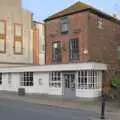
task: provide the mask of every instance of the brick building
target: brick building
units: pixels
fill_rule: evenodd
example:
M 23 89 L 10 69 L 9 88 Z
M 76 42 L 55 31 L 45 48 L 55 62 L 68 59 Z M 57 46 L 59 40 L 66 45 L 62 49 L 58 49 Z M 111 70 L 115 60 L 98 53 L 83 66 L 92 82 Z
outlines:
M 46 64 L 61 64 L 76 63 L 92 61 L 101 62 L 109 65 L 109 67 L 113 69 L 120 68 L 120 56 L 119 58 L 120 50 L 120 21 L 115 18 L 92 7 L 83 3 L 79 2 L 77 2 L 77 3 L 53 15 L 47 18 L 45 21 L 46 35 L 45 33 L 46 41 Z

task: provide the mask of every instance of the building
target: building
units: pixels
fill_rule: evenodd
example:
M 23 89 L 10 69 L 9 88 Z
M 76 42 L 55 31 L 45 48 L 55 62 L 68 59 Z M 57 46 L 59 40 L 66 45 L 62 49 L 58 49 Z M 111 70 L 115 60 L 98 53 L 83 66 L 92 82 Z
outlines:
M 119 61 L 120 61 L 119 55 L 117 55 L 117 50 L 120 46 L 120 21 L 113 17 L 104 13 L 97 9 L 83 3 L 79 2 L 77 2 L 77 3 L 49 17 L 45 20 L 46 36 L 46 64 L 61 64 L 76 63 L 92 61 L 101 62 L 108 64 L 112 67 L 120 67 Z
M 90 6 L 83 3 L 77 2 L 77 3 L 66 9 L 50 17 L 45 20 L 45 44 L 44 41 L 44 32 L 42 32 L 42 37 L 39 31 L 44 29 L 39 22 L 32 21 L 32 26 L 30 30 L 32 34 L 30 34 L 31 41 L 33 41 L 33 44 L 27 44 L 32 46 L 30 50 L 31 59 L 30 63 L 34 63 L 33 65 L 17 67 L 0 68 L 0 89 L 7 91 L 13 91 L 17 92 L 19 88 L 24 88 L 27 93 L 37 93 L 55 95 L 60 95 L 66 98 L 94 98 L 99 97 L 106 81 L 107 81 L 105 77 L 105 72 L 107 68 L 111 68 L 118 69 L 119 67 L 119 60 L 117 54 L 119 46 L 119 32 L 120 26 L 119 28 L 120 21 Z M 45 54 L 45 61 L 46 65 L 38 65 L 38 63 L 44 63 L 44 52 Z M 26 26 L 29 22 L 28 16 L 27 20 Z M 39 37 L 42 39 L 39 42 Z M 20 48 L 17 43 L 18 48 Z M 18 37 L 19 39 L 22 37 Z M 27 47 L 24 48 L 27 49 Z
M 30 66 L 14 67 L 4 68 L 0 69 L 0 89 L 1 91 L 5 91 L 18 92 L 19 87 L 20 88 L 24 88 L 26 93 L 29 94 L 39 94 L 54 95 L 58 95 L 63 97 L 64 98 L 71 99 L 82 98 L 93 99 L 99 97 L 101 94 L 102 87 L 102 83 L 104 72 L 105 71 L 107 70 L 107 66 L 105 64 L 92 62 L 88 62 L 88 63 L 67 64 L 53 65 L 48 65 L 38 66 L 40 65 L 34 66 L 36 65 Z
M 106 84 L 110 84 L 111 77 L 114 75 L 113 69 L 115 71 L 119 71 L 120 69 L 120 31 L 120 21 L 114 17 L 111 16 L 95 8 L 83 3 L 79 2 L 78 2 L 73 5 L 49 17 L 45 20 L 45 26 L 46 30 L 45 34 L 46 42 L 46 56 L 45 60 L 46 64 L 68 64 L 86 62 L 90 61 L 101 62 L 107 64 L 108 64 L 108 70 L 110 70 L 106 73 L 110 75 L 107 76 Z
M 21 0 L 0 0 L 1 4 L 0 5 L 0 67 L 16 66 L 20 66 L 36 64 L 44 64 L 44 50 L 42 50 L 44 45 L 44 24 L 43 24 L 36 22 L 33 21 L 33 15 L 30 11 L 23 9 L 21 4 Z M 36 48 L 36 50 L 33 49 Z

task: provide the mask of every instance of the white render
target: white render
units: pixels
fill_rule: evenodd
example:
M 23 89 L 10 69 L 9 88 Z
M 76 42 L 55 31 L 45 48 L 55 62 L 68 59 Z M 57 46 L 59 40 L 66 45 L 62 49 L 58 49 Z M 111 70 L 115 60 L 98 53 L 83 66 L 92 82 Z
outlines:
M 64 86 L 63 82 L 64 80 L 63 76 L 65 72 L 66 71 L 71 72 L 71 71 L 75 73 L 75 77 L 78 73 L 78 71 L 83 70 L 89 70 L 99 71 L 99 77 L 96 78 L 99 78 L 99 82 L 100 88 L 98 89 L 80 89 L 77 87 L 78 83 L 78 79 L 76 76 L 75 79 L 76 84 L 75 91 L 75 96 L 79 98 L 95 98 L 100 96 L 101 95 L 102 85 L 102 71 L 103 71 L 107 70 L 107 66 L 104 64 L 98 63 L 94 63 L 94 62 L 92 63 L 83 63 L 75 64 L 57 65 L 51 65 L 35 66 L 21 67 L 17 67 L 11 68 L 13 67 L 5 68 L 0 68 L 0 72 L 3 73 L 2 76 L 2 85 L 0 86 L 0 90 L 9 91 L 19 92 L 18 91 L 18 89 L 21 88 L 25 88 L 26 93 L 33 94 L 31 93 L 42 94 L 55 95 L 59 95 L 64 97 Z M 61 72 L 61 84 L 62 86 L 58 88 L 52 87 L 49 86 L 50 74 L 51 72 L 55 72 L 53 71 L 57 71 Z M 33 72 L 33 86 L 21 86 L 20 83 L 20 74 L 24 72 Z M 64 72 L 62 72 L 63 70 Z
M 0 72 L 4 73 L 9 72 L 7 73 L 12 72 L 43 72 L 58 71 L 71 71 L 86 70 L 107 70 L 107 68 L 106 64 L 97 63 L 93 62 L 87 62 L 89 63 L 84 62 L 82 63 L 70 64 L 66 64 L 50 65 L 43 65 L 39 66 L 38 64 L 38 66 L 34 66 L 33 64 L 33 66 L 15 67 L 4 68 L 0 68 Z
M 33 64 L 33 29 L 34 31 L 32 24 L 33 26 L 33 13 L 27 10 L 22 8 L 22 5 L 21 0 L 0 0 L 1 4 L 0 5 L 0 33 L 3 33 L 4 35 L 4 27 L 5 29 L 4 21 L 6 24 L 6 53 L 0 53 L 0 67 L 5 66 L 3 67 L 10 66 L 18 66 L 23 64 L 27 64 L 28 65 Z M 43 64 L 42 65 L 45 63 L 44 60 L 44 52 L 41 48 L 44 44 L 44 24 L 38 23 L 36 23 L 37 28 L 39 31 L 39 41 L 40 45 L 39 56 L 39 64 Z M 16 42 L 17 44 L 18 45 L 14 45 L 14 25 L 17 24 L 21 25 L 23 35 L 22 38 L 23 42 L 23 46 L 24 47 L 20 48 L 21 42 Z M 14 50 L 15 46 L 16 46 L 17 51 L 21 51 L 22 48 L 23 54 L 14 54 Z M 3 50 L 4 46 L 3 40 L 0 40 L 0 50 Z M 19 34 L 21 34 L 19 29 L 16 29 L 16 33 Z

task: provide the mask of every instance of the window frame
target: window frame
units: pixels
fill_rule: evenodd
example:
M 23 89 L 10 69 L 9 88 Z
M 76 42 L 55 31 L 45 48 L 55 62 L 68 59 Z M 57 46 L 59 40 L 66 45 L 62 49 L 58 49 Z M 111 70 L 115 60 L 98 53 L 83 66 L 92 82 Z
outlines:
M 103 18 L 98 17 L 97 21 L 97 25 L 98 29 L 104 29 L 103 24 L 104 26 L 104 22 Z
M 55 41 L 53 42 L 52 43 L 52 59 L 53 63 L 61 63 L 62 58 L 61 55 L 61 42 L 59 41 Z M 56 54 L 55 49 L 60 49 L 59 52 L 59 54 Z M 60 47 L 58 48 L 54 48 L 54 44 L 56 44 Z M 57 56 L 57 57 L 56 58 L 56 56 Z
M 4 74 L 0 73 L 0 85 L 2 85 L 2 75 Z
M 120 44 L 117 48 L 117 59 L 120 60 Z
M 68 34 L 69 30 L 69 20 L 68 16 L 64 16 L 60 18 L 60 28 L 61 34 Z M 67 27 L 65 28 L 68 28 L 64 30 L 63 28 L 66 24 Z
M 20 85 L 22 86 L 29 87 L 33 87 L 34 85 L 34 73 L 32 72 L 23 72 L 25 73 L 21 73 L 21 78 Z
M 5 54 L 6 52 L 6 34 L 7 28 L 7 24 L 6 20 L 0 20 L 0 23 L 1 21 L 4 25 L 4 33 L 0 33 L 0 38 L 3 42 L 4 40 L 4 50 L 0 50 L 0 53 Z
M 88 90 L 102 89 L 102 83 L 101 85 L 102 80 L 102 76 L 101 71 L 99 71 L 91 70 L 93 71 L 89 70 L 82 70 L 84 71 L 79 71 L 78 74 L 78 87 L 77 85 L 78 89 L 84 90 L 85 88 L 85 90 L 90 89 Z M 86 76 L 84 73 L 83 75 L 81 74 L 82 72 L 85 73 L 86 71 Z M 85 81 L 86 79 L 86 83 Z
M 80 59 L 80 55 L 79 55 L 79 39 L 77 38 L 69 40 L 69 59 L 70 61 L 79 60 Z M 77 41 L 77 43 L 74 43 L 74 45 L 72 45 L 73 44 L 73 41 Z M 75 56 L 75 54 L 77 54 L 77 57 L 75 58 L 73 56 Z M 72 45 L 72 47 L 74 46 L 74 48 L 71 48 L 71 45 Z M 77 53 L 74 52 L 77 51 Z M 77 47 L 75 47 L 77 45 Z M 72 43 L 72 44 L 71 43 Z
M 62 82 L 62 78 L 61 74 L 63 73 L 60 72 L 50 72 L 49 75 L 49 87 L 52 88 L 61 88 L 62 87 L 62 83 L 60 82 Z
M 14 41 L 13 46 L 14 44 L 13 48 L 14 54 L 17 55 L 23 55 L 23 25 L 18 23 L 14 23 Z M 16 52 L 16 42 L 21 42 L 18 44 L 21 44 L 21 51 L 20 52 Z M 16 33 L 16 27 L 19 26 L 21 27 L 21 36 L 17 36 Z

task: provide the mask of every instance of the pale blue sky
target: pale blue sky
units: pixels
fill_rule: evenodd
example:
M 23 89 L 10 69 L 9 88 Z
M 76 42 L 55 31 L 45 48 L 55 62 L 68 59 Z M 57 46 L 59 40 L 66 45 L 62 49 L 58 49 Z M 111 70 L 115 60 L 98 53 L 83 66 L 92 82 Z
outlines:
M 58 12 L 58 11 L 63 9 L 73 4 L 78 1 L 80 0 L 22 0 L 23 2 L 23 7 L 33 12 L 34 14 L 34 19 L 37 20 L 41 21 L 48 17 L 48 16 L 53 14 L 54 13 Z M 81 2 L 84 2 L 105 12 L 110 14 L 115 13 L 119 14 L 120 16 L 120 0 L 81 0 Z

